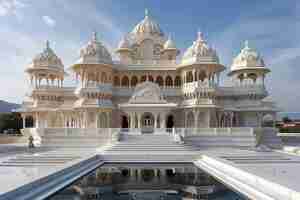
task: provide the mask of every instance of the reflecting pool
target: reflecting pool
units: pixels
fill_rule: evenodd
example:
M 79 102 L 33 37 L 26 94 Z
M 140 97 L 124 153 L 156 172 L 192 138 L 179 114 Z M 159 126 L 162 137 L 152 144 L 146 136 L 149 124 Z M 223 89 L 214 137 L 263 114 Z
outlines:
M 152 164 L 137 164 L 124 163 L 120 164 L 105 164 L 92 172 L 76 181 L 71 185 L 48 198 L 48 200 L 200 200 L 204 199 L 215 200 L 246 200 L 246 198 L 241 196 L 233 191 L 229 189 L 212 177 L 200 169 L 191 164 L 164 164 L 160 163 Z

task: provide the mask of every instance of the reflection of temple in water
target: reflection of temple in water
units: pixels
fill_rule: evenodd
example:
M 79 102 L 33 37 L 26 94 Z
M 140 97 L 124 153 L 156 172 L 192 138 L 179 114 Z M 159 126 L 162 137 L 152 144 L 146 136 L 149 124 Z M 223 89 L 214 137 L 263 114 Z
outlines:
M 220 183 L 212 177 L 193 165 L 180 165 L 176 164 L 167 166 L 161 165 L 157 167 L 155 165 L 136 165 L 130 166 L 122 165 L 109 165 L 109 164 L 97 169 L 90 174 L 77 181 L 67 188 L 50 199 L 53 200 L 73 199 L 71 200 L 88 199 L 118 199 L 122 200 L 141 199 L 147 199 L 151 200 L 160 199 L 220 199 L 218 198 L 226 199 L 226 195 L 231 196 L 236 196 L 235 199 L 243 199 L 238 196 L 226 188 Z

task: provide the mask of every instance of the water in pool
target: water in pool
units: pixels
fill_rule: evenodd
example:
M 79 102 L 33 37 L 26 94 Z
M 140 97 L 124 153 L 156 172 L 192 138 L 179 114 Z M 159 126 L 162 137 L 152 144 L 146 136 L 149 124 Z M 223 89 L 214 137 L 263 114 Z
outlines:
M 203 200 L 246 200 L 246 198 L 241 196 L 229 189 L 209 175 L 204 172 L 200 169 L 191 164 L 129 164 L 105 164 L 92 172 L 76 181 L 71 185 L 48 198 L 48 200 Z

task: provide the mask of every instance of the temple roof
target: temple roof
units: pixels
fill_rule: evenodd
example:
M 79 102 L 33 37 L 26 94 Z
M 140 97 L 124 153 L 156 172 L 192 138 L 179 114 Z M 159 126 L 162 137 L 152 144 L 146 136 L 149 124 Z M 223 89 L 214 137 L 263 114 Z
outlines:
M 112 64 L 112 59 L 111 55 L 105 46 L 99 41 L 98 41 L 96 32 L 95 31 L 92 38 L 80 51 L 80 58 L 77 64 Z
M 233 63 L 231 67 L 231 71 L 234 71 L 244 69 L 266 69 L 264 61 L 261 55 L 254 49 L 249 47 L 249 45 L 248 41 L 246 41 L 245 40 L 244 47 L 237 56 L 233 59 Z

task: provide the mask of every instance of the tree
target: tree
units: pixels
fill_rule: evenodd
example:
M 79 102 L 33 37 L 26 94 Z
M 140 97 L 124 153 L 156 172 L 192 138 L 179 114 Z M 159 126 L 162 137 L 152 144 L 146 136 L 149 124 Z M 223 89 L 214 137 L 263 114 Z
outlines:
M 287 116 L 286 116 L 282 118 L 282 120 L 284 123 L 288 123 L 293 121 Z
M 20 128 L 21 130 L 22 126 L 22 121 L 20 115 L 16 113 L 1 113 L 0 116 L 0 133 L 3 133 L 4 130 L 9 129 L 13 129 L 17 130 L 18 133 Z

